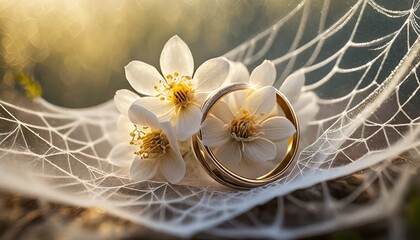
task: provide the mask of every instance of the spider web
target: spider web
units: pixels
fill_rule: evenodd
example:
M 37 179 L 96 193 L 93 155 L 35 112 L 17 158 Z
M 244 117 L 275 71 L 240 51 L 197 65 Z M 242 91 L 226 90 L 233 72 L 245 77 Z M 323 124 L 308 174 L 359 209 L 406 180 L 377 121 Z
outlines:
M 20 98 L 0 101 L 0 186 L 11 191 L 27 194 L 43 199 L 61 202 L 83 207 L 102 207 L 110 213 L 155 229 L 185 237 L 201 232 L 217 236 L 238 237 L 297 238 L 374 221 L 392 215 L 399 206 L 411 175 L 417 169 L 420 152 L 420 104 L 418 66 L 420 51 L 418 16 L 420 1 L 408 1 L 402 2 L 361 0 L 360 1 L 302 1 L 291 11 L 272 26 L 226 54 L 229 59 L 243 62 L 252 68 L 269 58 L 276 64 L 279 82 L 297 69 L 303 69 L 306 77 L 304 91 L 311 91 L 317 94 L 320 111 L 302 137 L 303 144 L 293 168 L 278 182 L 247 191 L 238 191 L 219 187 L 200 179 L 200 170 L 188 154 L 189 174 L 183 184 L 175 185 L 154 181 L 130 182 L 125 170 L 107 162 L 107 155 L 116 142 L 118 113 L 111 102 L 85 109 L 68 109 L 55 106 L 41 99 L 30 102 Z M 257 206 L 266 203 L 272 208 L 270 216 L 262 216 Z M 397 222 L 394 230 L 391 234 L 398 234 Z

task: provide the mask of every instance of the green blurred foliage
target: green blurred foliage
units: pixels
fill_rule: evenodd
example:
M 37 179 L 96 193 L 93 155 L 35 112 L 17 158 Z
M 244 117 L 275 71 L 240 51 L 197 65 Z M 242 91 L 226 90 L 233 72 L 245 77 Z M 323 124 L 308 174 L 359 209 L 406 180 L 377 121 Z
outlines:
M 41 96 L 42 94 L 42 89 L 40 83 L 33 78 L 23 73 L 16 73 L 15 76 L 16 81 L 24 88 L 26 96 L 30 99 L 34 99 Z

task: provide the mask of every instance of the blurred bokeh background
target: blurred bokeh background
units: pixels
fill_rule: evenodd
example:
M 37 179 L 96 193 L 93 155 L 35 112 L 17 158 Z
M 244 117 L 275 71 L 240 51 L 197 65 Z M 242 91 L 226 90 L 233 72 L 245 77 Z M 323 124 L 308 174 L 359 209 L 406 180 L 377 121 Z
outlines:
M 293 8 L 297 3 L 287 1 L 269 0 L 242 1 L 238 0 L 208 0 L 204 1 L 186 0 L 163 0 L 123 1 L 97 0 L 88 1 L 76 0 L 61 1 L 51 0 L 0 0 L 0 40 L 1 88 L 13 86 L 17 77 L 22 74 L 39 82 L 43 91 L 42 97 L 55 104 L 68 107 L 82 107 L 95 105 L 110 100 L 117 89 L 130 87 L 125 79 L 123 67 L 131 60 L 141 60 L 158 67 L 160 52 L 166 41 L 175 34 L 180 36 L 190 47 L 194 56 L 196 67 L 209 58 L 219 56 L 261 31 Z

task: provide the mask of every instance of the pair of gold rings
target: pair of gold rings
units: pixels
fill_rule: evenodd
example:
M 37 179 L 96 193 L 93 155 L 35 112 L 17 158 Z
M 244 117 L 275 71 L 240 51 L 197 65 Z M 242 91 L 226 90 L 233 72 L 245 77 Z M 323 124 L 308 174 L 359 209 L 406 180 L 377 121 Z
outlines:
M 244 190 L 253 188 L 268 184 L 281 178 L 289 167 L 297 151 L 299 142 L 299 123 L 295 112 L 292 106 L 285 96 L 278 90 L 276 92 L 276 102 L 283 112 L 285 117 L 293 124 L 297 131 L 287 140 L 286 152 L 273 168 L 260 176 L 254 177 L 243 176 L 231 169 L 221 162 L 210 148 L 204 145 L 202 141 L 203 134 L 200 130 L 192 139 L 192 148 L 195 155 L 207 173 L 216 181 L 228 187 Z M 236 91 L 242 90 L 246 90 L 252 87 L 245 83 L 237 83 L 226 87 L 218 91 L 209 97 L 203 105 L 202 110 L 203 115 L 201 121 L 202 124 L 210 113 L 213 106 L 220 100 L 227 95 Z

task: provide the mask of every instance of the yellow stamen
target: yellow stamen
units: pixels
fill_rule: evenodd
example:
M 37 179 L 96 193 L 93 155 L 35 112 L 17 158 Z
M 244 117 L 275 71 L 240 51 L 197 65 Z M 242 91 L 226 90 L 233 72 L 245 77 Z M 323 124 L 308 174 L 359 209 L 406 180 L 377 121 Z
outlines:
M 248 113 L 248 111 L 244 110 L 243 110 L 241 114 L 239 114 L 229 123 L 228 130 L 231 134 L 232 136 L 238 140 L 246 139 L 250 137 L 256 136 L 257 132 L 257 125 L 254 116 Z
M 190 93 L 192 93 L 192 88 L 186 84 L 182 83 L 178 83 L 178 84 L 173 85 L 171 90 L 170 97 L 171 100 L 174 104 L 179 105 L 184 105 L 188 103 L 190 97 Z
M 141 159 L 155 158 L 159 158 L 166 153 L 169 146 L 169 141 L 166 136 L 165 133 L 160 130 L 155 130 L 148 132 L 140 132 L 137 128 L 129 134 L 132 136 L 132 140 L 130 142 L 131 145 L 138 145 L 140 149 L 135 154 L 139 155 Z M 147 127 L 145 128 L 142 129 L 148 129 Z
M 130 142 L 131 145 L 139 145 L 141 142 L 141 136 L 142 132 L 140 131 L 136 128 L 134 128 L 136 129 L 131 132 L 130 133 L 131 138 L 132 136 L 132 140 Z
M 191 101 L 194 96 L 193 84 L 191 82 L 191 76 L 180 76 L 179 72 L 174 72 L 173 76 L 170 74 L 166 76 L 166 81 L 159 80 L 160 86 L 154 86 L 154 87 L 158 93 L 156 96 L 162 101 L 168 100 L 174 103 L 178 107 L 182 107 L 186 105 Z

